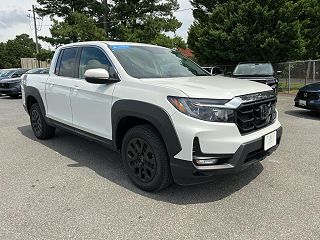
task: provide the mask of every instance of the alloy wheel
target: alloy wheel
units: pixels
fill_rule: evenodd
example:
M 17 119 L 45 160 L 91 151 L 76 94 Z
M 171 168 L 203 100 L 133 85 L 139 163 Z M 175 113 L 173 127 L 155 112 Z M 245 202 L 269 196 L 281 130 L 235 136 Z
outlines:
M 148 143 L 143 139 L 139 138 L 133 138 L 128 144 L 126 154 L 127 152 L 127 157 L 128 165 L 130 169 L 136 178 L 145 183 L 151 182 L 156 173 L 156 169 L 157 167 L 156 162 L 155 155 L 152 149 Z
M 41 134 L 42 125 L 40 115 L 38 112 L 39 111 L 33 110 L 31 113 L 31 121 L 33 130 L 34 130 L 37 135 Z

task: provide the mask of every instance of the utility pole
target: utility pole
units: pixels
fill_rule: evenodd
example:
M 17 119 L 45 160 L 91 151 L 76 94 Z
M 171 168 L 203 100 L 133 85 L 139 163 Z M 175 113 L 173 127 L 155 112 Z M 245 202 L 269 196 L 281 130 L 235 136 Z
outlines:
M 35 12 L 35 9 L 33 4 L 32 7 L 33 16 L 34 24 L 35 37 L 36 45 L 36 51 L 37 55 L 39 53 L 38 42 L 37 27 Z
M 109 24 L 108 19 L 109 21 L 109 15 L 108 17 L 109 13 L 108 0 L 103 0 L 103 4 L 105 9 L 103 15 L 103 21 L 104 29 L 108 38 L 109 35 Z

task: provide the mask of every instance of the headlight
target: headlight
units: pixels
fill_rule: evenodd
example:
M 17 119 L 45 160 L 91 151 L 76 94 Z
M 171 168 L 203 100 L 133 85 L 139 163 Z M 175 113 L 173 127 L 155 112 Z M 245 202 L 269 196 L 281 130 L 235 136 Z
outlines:
M 195 99 L 169 96 L 168 101 L 179 111 L 191 117 L 202 120 L 212 122 L 226 122 L 230 123 L 234 122 L 234 109 L 229 109 L 223 108 L 224 104 L 230 100 L 221 100 L 199 99 Z

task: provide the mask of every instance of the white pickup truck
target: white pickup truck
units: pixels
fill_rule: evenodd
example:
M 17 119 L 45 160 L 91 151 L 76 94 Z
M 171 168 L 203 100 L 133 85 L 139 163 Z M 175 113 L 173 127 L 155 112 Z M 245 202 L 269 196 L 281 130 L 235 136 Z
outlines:
M 282 129 L 278 119 L 276 107 L 277 97 L 269 86 L 254 82 L 245 81 L 219 76 L 212 76 L 195 63 L 173 50 L 153 45 L 119 42 L 85 42 L 66 45 L 57 49 L 53 58 L 49 76 L 37 75 L 25 75 L 22 81 L 23 105 L 30 116 L 31 126 L 36 137 L 43 140 L 53 137 L 57 126 L 100 142 L 121 153 L 123 164 L 128 176 L 136 186 L 147 191 L 157 191 L 169 186 L 173 182 L 184 185 L 206 182 L 216 175 L 238 172 L 270 155 L 279 145 L 282 133 Z

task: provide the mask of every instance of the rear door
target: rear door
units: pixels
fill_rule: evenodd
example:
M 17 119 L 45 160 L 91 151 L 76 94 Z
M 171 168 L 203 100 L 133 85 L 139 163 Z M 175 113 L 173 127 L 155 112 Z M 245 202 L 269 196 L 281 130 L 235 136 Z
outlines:
M 118 76 L 107 55 L 102 49 L 94 46 L 87 46 L 82 49 L 80 56 L 78 75 L 78 79 L 72 82 L 74 83 L 71 90 L 71 104 L 73 116 L 73 126 L 76 128 L 107 139 L 112 139 L 111 109 L 113 92 L 116 84 L 94 84 L 86 82 L 84 77 L 85 70 L 101 68 L 108 70 L 110 77 L 118 79 Z
M 67 48 L 61 50 L 57 61 L 55 69 L 55 73 L 50 75 L 46 83 L 46 90 L 47 112 L 47 116 L 52 119 L 68 125 L 72 127 L 72 115 L 70 99 L 70 95 L 71 89 L 74 84 L 75 75 L 76 71 L 76 60 L 79 49 L 78 47 L 73 47 Z

